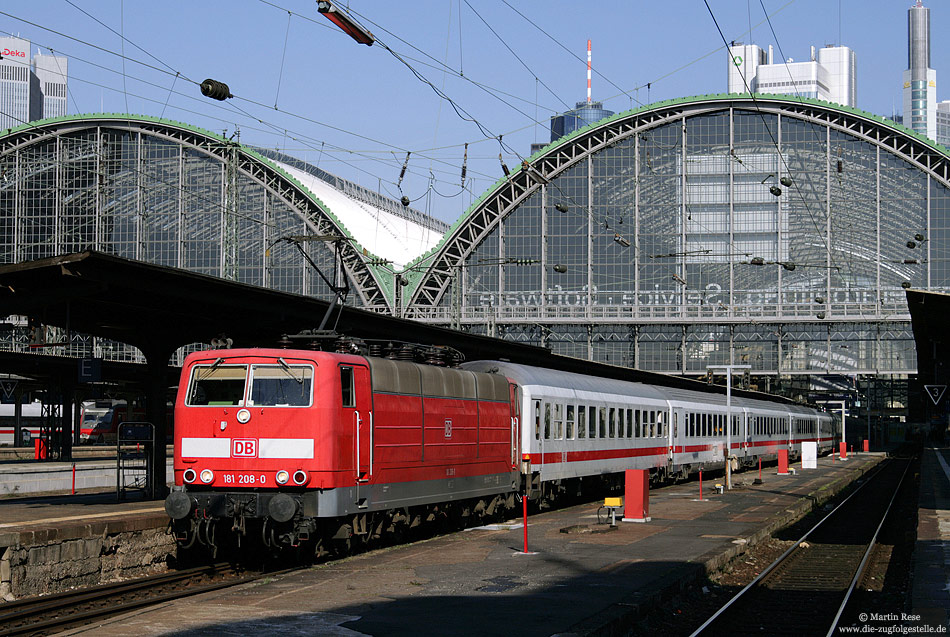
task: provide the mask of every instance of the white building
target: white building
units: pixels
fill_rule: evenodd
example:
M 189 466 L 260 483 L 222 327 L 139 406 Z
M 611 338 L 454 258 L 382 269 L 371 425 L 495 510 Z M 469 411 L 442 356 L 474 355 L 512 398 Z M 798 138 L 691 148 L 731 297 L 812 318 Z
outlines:
M 27 122 L 49 117 L 66 115 L 67 87 L 67 61 L 65 57 L 38 54 L 34 57 L 30 56 L 31 41 L 16 37 L 0 37 L 0 104 L 0 129 L 11 128 Z
M 767 52 L 756 45 L 745 45 L 737 43 L 730 46 L 728 68 L 728 93 L 763 93 L 796 95 L 802 97 L 818 99 L 853 107 L 857 106 L 856 71 L 856 55 L 849 47 L 827 46 L 817 50 L 812 46 L 810 61 L 796 62 L 791 58 L 785 62 L 774 63 L 774 49 L 770 45 Z
M 903 124 L 916 132 L 927 136 L 932 139 L 937 139 L 936 71 L 930 68 L 930 29 L 929 10 L 918 0 L 908 11 L 908 68 L 903 73 Z

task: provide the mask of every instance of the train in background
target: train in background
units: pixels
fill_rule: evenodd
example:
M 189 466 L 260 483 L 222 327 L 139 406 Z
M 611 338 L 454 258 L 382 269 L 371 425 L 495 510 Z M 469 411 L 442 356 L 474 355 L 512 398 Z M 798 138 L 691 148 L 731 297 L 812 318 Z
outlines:
M 133 420 L 144 420 L 144 411 L 136 406 L 129 410 L 126 401 L 113 399 L 84 400 L 80 409 L 79 444 L 115 444 L 118 424 Z M 29 446 L 32 440 L 40 437 L 45 431 L 49 431 L 59 419 L 61 407 L 57 405 L 47 405 L 39 400 L 21 403 L 20 426 L 20 446 Z M 0 403 L 0 446 L 14 446 L 16 428 L 15 403 Z
M 59 418 L 59 408 L 55 407 L 49 408 L 39 400 L 35 401 L 22 403 L 20 409 L 20 446 L 29 446 L 32 440 L 40 436 L 42 429 L 49 426 L 50 418 Z M 0 403 L 0 446 L 14 446 L 16 432 L 15 403 Z
M 542 505 L 566 496 L 620 487 L 625 469 L 648 469 L 654 482 L 684 478 L 702 469 L 753 465 L 759 458 L 774 459 L 781 448 L 798 458 L 802 442 L 813 441 L 826 453 L 840 437 L 840 423 L 830 414 L 803 406 L 734 397 L 730 414 L 723 395 L 587 376 L 500 361 L 477 361 L 456 366 L 415 361 L 400 350 L 383 357 L 348 348 L 351 353 L 282 349 L 239 349 L 196 352 L 185 359 L 175 407 L 175 486 L 164 504 L 179 544 L 186 549 L 200 544 L 212 549 L 255 542 L 272 549 L 304 547 L 318 556 L 388 537 L 398 538 L 424 524 L 445 519 L 462 524 L 493 518 L 515 508 L 519 493 Z M 726 428 L 731 426 L 731 450 L 726 451 Z

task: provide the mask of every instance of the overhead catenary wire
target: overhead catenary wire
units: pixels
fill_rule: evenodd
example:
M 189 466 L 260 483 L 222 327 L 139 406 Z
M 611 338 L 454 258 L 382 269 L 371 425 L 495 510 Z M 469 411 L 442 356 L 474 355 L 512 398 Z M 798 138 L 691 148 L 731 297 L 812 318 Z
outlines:
M 391 166 L 392 162 L 372 157 L 373 151 L 364 151 L 359 153 L 359 155 L 354 155 L 352 149 L 343 148 L 338 146 L 339 157 L 341 162 L 354 168 L 362 173 L 369 174 L 375 177 L 378 175 L 367 171 L 363 168 L 359 166 L 354 162 L 361 162 L 364 158 L 368 161 L 378 161 Z M 329 147 L 325 146 L 323 140 L 314 140 L 314 145 L 312 146 L 305 141 L 313 138 L 309 136 L 297 133 L 291 136 L 291 140 L 301 142 L 318 152 L 325 150 L 328 157 L 335 156 L 336 152 Z M 262 132 L 272 132 L 283 137 L 287 135 L 288 126 L 272 124 L 263 128 L 246 126 L 246 124 L 242 124 L 245 128 Z M 185 78 L 184 74 L 177 71 L 168 73 L 171 77 L 172 90 L 167 93 L 163 105 L 163 114 L 165 108 L 168 108 L 169 98 L 173 95 L 181 95 L 182 93 L 174 90 L 175 83 L 179 78 Z M 272 118 L 265 116 L 255 115 L 247 111 L 252 109 L 245 109 L 241 116 L 255 121 L 261 124 L 269 123 Z M 447 166 L 452 165 L 452 170 L 457 171 L 459 166 L 458 161 L 452 163 L 442 160 L 436 160 L 441 165 Z M 443 150 L 456 147 L 462 150 L 469 142 L 460 143 L 456 145 L 439 147 L 439 150 Z M 402 148 L 401 150 L 408 152 L 418 153 L 420 157 L 424 157 L 424 152 L 429 149 L 415 150 Z M 288 110 L 274 109 L 278 112 L 291 117 L 298 117 L 298 115 Z M 498 138 L 494 136 L 486 136 L 482 139 L 471 141 L 474 144 Z M 444 171 L 436 170 L 437 180 L 450 183 L 448 179 L 440 178 L 439 175 L 448 174 Z M 349 162 L 345 160 L 343 153 L 351 154 L 353 159 Z M 489 175 L 482 175 L 486 179 L 495 180 L 497 176 Z M 412 64 L 416 64 L 413 59 L 402 54 L 404 58 Z M 265 108 L 271 108 L 256 101 L 251 102 L 257 104 Z M 573 208 L 586 211 L 586 207 L 573 206 Z M 366 139 L 374 143 L 383 143 L 378 140 Z M 465 151 L 459 154 L 463 155 L 462 161 L 465 162 Z M 446 64 L 440 64 L 439 68 L 445 69 Z M 392 173 L 390 173 L 390 179 L 385 181 L 391 184 Z M 535 117 L 530 119 L 535 122 L 538 119 L 536 114 Z M 316 122 L 320 125 L 325 125 L 325 122 Z M 126 39 L 131 46 L 133 44 L 130 40 Z M 273 6 L 277 6 L 271 3 L 264 3 Z M 140 47 L 135 47 L 143 51 L 145 50 Z M 460 71 L 459 76 L 465 76 Z M 409 174 L 414 174 L 410 168 Z M 423 176 L 420 171 L 417 176 Z M 507 132 L 502 135 L 511 135 Z M 452 184 L 455 180 L 453 175 Z M 177 108 L 174 105 L 170 108 Z M 537 98 L 533 103 L 537 103 Z M 461 11 L 459 15 L 461 20 Z M 309 121 L 313 121 L 312 117 Z M 520 158 L 520 154 L 516 153 Z M 222 118 L 221 121 L 226 121 Z M 455 175 L 459 174 L 456 171 Z M 125 58 L 128 56 L 121 56 Z M 187 111 L 188 109 L 181 109 Z
M 288 17 L 284 43 L 282 53 L 280 69 L 278 76 L 277 86 L 276 90 L 274 108 L 277 109 L 278 105 L 280 91 L 286 56 L 287 45 L 289 40 L 291 21 L 293 14 L 288 11 Z
M 463 0 L 469 8 L 483 23 L 489 30 L 505 47 L 526 70 L 560 102 L 564 106 L 567 111 L 571 107 L 554 91 L 547 84 L 540 80 L 538 76 L 497 32 L 491 25 L 472 5 L 468 0 Z

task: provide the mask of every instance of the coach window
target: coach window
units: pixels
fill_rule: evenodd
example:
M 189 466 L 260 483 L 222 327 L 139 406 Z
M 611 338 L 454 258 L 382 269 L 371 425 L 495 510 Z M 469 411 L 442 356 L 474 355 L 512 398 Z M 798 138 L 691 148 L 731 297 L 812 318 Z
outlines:
M 534 401 L 534 405 L 535 427 L 534 436 L 536 440 L 540 440 L 540 432 L 541 410 L 541 401 Z
M 609 410 L 608 433 L 609 438 L 616 438 L 616 409 L 612 407 Z
M 579 405 L 577 411 L 577 438 L 582 439 L 586 438 L 586 415 L 587 411 L 585 406 Z
M 602 439 L 606 438 L 607 424 L 607 407 L 599 407 L 598 430 L 598 437 Z
M 664 437 L 667 435 L 666 426 L 666 421 L 665 412 L 657 411 L 657 421 L 658 437 Z
M 627 408 L 626 413 L 626 438 L 633 438 L 633 410 Z
M 575 409 L 575 405 L 566 405 L 566 439 L 574 439 L 574 429 Z
M 563 405 L 556 403 L 554 406 L 554 438 L 558 440 L 563 439 Z
M 551 439 L 551 404 L 546 402 L 544 404 L 544 439 Z
M 597 437 L 596 434 L 596 408 L 592 406 L 588 408 L 588 437 L 592 439 Z
M 342 396 L 342 407 L 356 407 L 355 398 L 354 373 L 352 367 L 340 367 Z

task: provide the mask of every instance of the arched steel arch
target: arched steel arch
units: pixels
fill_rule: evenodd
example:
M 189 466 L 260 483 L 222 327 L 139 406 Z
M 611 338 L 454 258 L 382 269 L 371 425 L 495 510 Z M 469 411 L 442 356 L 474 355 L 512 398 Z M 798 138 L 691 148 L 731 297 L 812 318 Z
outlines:
M 181 123 L 157 118 L 119 114 L 71 116 L 34 122 L 6 131 L 0 138 L 0 164 L 3 168 L 3 178 L 0 182 L 0 198 L 5 190 L 17 201 L 18 185 L 25 175 L 21 170 L 20 155 L 49 142 L 56 143 L 55 156 L 48 159 L 59 180 L 60 168 L 73 161 L 94 158 L 101 148 L 101 130 L 118 131 L 135 136 L 149 136 L 179 145 L 222 164 L 224 186 L 220 205 L 223 214 L 227 216 L 231 198 L 238 198 L 228 186 L 235 184 L 238 175 L 260 186 L 283 202 L 298 215 L 313 236 L 341 237 L 343 267 L 363 306 L 388 310 L 388 304 L 379 282 L 367 264 L 373 257 L 362 250 L 340 220 L 304 187 L 272 162 L 246 146 L 210 132 Z M 82 133 L 95 133 L 100 142 L 71 157 L 58 140 Z M 66 199 L 77 194 L 68 191 L 69 184 L 57 183 L 55 197 Z M 225 253 L 221 260 L 223 276 L 230 277 L 228 247 L 222 246 Z M 269 237 L 267 241 L 272 242 L 280 237 Z M 52 241 L 57 243 L 54 230 Z M 268 246 L 262 246 L 262 255 Z
M 699 96 L 666 101 L 616 115 L 579 130 L 547 147 L 531 158 L 528 168 L 518 166 L 509 177 L 498 181 L 466 214 L 464 219 L 436 250 L 409 267 L 425 271 L 410 290 L 405 315 L 425 318 L 428 308 L 439 304 L 458 270 L 486 236 L 523 202 L 573 166 L 604 149 L 633 136 L 675 122 L 684 122 L 688 118 L 725 111 L 740 110 L 796 119 L 840 132 L 869 143 L 919 169 L 944 186 L 950 187 L 950 157 L 947 150 L 932 141 L 882 117 L 859 110 L 810 99 L 776 95 L 757 95 L 754 100 L 749 95 L 723 95 Z

